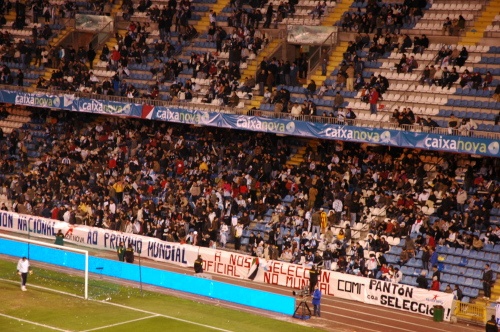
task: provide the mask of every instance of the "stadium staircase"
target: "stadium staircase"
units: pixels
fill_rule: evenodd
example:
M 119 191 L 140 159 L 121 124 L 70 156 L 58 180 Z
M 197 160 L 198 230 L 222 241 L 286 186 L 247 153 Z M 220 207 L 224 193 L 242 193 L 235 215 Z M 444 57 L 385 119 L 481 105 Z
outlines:
M 194 26 L 196 30 L 197 30 L 199 34 L 203 33 L 207 31 L 210 24 L 209 20 L 209 16 L 210 10 L 214 10 L 214 11 L 218 16 L 220 12 L 221 13 L 224 8 L 228 5 L 230 1 L 228 0 L 218 0 L 218 1 L 214 3 L 208 4 L 208 10 L 204 13 L 202 14 L 200 19 L 198 21 Z
M 474 22 L 474 25 L 465 34 L 460 40 L 460 44 L 467 45 L 477 45 L 483 37 L 487 27 L 489 25 L 494 21 L 495 17 L 500 11 L 500 0 L 491 0 L 484 8 L 484 9 Z
M 320 65 L 317 66 L 314 72 L 310 75 L 310 79 L 314 80 L 317 85 L 322 83 L 326 77 L 336 69 L 343 59 L 343 55 L 346 51 L 348 46 L 348 41 L 340 41 L 338 45 L 335 46 L 331 53 L 328 61 L 327 70 L 327 75 L 325 76 L 322 75 L 322 70 Z
M 491 295 L 490 299 L 484 299 L 482 296 L 482 292 L 481 290 L 481 295 L 476 298 L 474 302 L 477 304 L 479 304 L 487 306 L 492 302 L 494 302 L 500 299 L 500 281 L 498 278 L 495 283 L 491 289 Z
M 269 56 L 273 54 L 276 49 L 281 43 L 281 39 L 274 39 L 270 41 L 270 42 L 253 60 L 247 60 L 247 67 L 241 71 L 241 76 L 243 80 L 246 77 L 255 77 L 258 67 L 264 58 Z M 254 95 L 250 102 L 250 105 L 247 106 L 247 111 L 253 108 L 259 108 L 263 97 Z
M 322 26 L 334 26 L 341 18 L 345 11 L 348 11 L 351 6 L 352 6 L 353 2 L 352 0 L 347 0 L 338 2 L 334 10 L 328 13 L 324 18 L 322 22 Z M 347 48 L 348 42 L 341 41 L 335 48 L 332 52 L 329 59 L 327 67 L 327 73 L 331 73 L 342 60 L 344 54 Z M 310 79 L 314 80 L 318 83 L 323 81 L 324 77 L 321 72 L 321 66 L 318 66 L 314 72 L 310 75 Z
M 322 21 L 322 26 L 331 26 L 335 25 L 335 23 L 339 21 L 344 13 L 346 11 L 350 8 L 354 1 L 352 0 L 343 0 L 341 1 L 337 1 L 337 5 L 336 5 L 334 10 L 325 15 Z
M 111 10 L 111 17 L 115 17 L 115 18 L 122 14 L 121 7 L 121 2 L 119 3 L 113 3 Z M 96 55 L 93 64 L 94 67 L 99 61 L 102 53 L 102 47 L 96 50 L 95 49 Z M 107 46 L 111 49 L 112 46 L 119 44 L 114 34 L 113 36 L 110 37 L 106 43 L 110 43 L 111 47 Z M 123 29 L 118 29 L 116 32 L 120 34 L 121 36 L 125 36 L 127 30 Z
M 294 150 L 295 150 L 293 154 L 286 163 L 287 166 L 294 166 L 298 167 L 302 163 L 305 161 L 304 156 L 308 147 L 312 148 L 313 151 L 317 151 L 317 148 L 319 144 L 318 141 L 309 139 L 304 139 L 303 141 L 304 145 L 300 145 L 295 147 Z

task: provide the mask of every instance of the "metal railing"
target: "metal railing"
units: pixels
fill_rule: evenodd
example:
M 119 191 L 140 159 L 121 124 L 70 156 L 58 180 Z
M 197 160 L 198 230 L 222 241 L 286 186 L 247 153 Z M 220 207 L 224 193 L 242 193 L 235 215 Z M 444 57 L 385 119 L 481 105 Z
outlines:
M 293 116 L 288 113 L 281 113 L 256 109 L 251 110 L 208 104 L 198 104 L 187 102 L 157 100 L 146 98 L 128 98 L 128 97 L 93 94 L 81 92 L 66 92 L 76 97 L 135 104 L 169 107 L 175 107 L 187 110 L 194 111 L 218 112 L 223 113 L 250 116 L 256 116 L 279 119 L 327 124 L 343 126 L 350 126 L 370 128 L 429 133 L 447 136 L 449 135 L 500 140 L 500 133 L 475 130 L 468 132 L 467 135 L 463 135 L 458 130 L 450 131 L 450 128 L 432 127 L 422 126 L 417 124 L 409 125 L 401 125 L 394 123 L 383 121 L 379 121 L 355 119 L 347 119 L 343 121 L 333 117 L 305 115 Z M 27 92 L 32 91 L 27 87 L 20 87 L 8 85 L 0 85 L 0 89 Z M 35 89 L 33 93 L 41 93 L 54 95 L 66 93 L 62 91 Z
M 89 44 L 92 45 L 93 49 L 96 50 L 100 49 L 107 41 L 113 34 L 114 30 L 114 21 L 110 21 L 101 29 L 96 33 L 92 39 Z
M 487 314 L 487 307 L 483 304 L 475 304 L 462 302 L 458 301 L 454 301 L 454 306 L 453 315 L 459 320 L 480 324 L 486 323 L 487 319 L 486 312 Z
M 327 49 L 328 56 L 333 49 L 334 45 L 337 45 L 338 38 L 337 37 L 337 31 L 334 31 L 320 44 L 317 50 L 310 55 L 307 61 L 308 67 L 307 73 L 308 73 L 309 78 L 317 66 L 321 64 L 321 55 L 323 49 Z
M 343 121 L 333 117 L 305 115 L 297 116 L 293 116 L 288 113 L 280 113 L 269 111 L 240 109 L 224 106 L 220 106 L 208 104 L 197 104 L 186 102 L 179 102 L 155 100 L 144 98 L 131 98 L 116 96 L 101 95 L 76 92 L 75 96 L 86 98 L 105 100 L 127 103 L 146 104 L 155 106 L 176 107 L 191 110 L 218 112 L 240 115 L 257 116 L 287 120 L 311 122 L 345 126 L 345 125 L 381 129 L 397 130 L 415 132 L 422 132 L 443 135 L 452 135 L 464 136 L 457 132 L 450 132 L 450 128 L 432 127 L 422 126 L 417 124 L 411 125 L 401 125 L 389 122 L 357 119 Z M 500 133 L 480 131 L 474 130 L 469 133 L 469 137 L 493 139 L 500 139 Z

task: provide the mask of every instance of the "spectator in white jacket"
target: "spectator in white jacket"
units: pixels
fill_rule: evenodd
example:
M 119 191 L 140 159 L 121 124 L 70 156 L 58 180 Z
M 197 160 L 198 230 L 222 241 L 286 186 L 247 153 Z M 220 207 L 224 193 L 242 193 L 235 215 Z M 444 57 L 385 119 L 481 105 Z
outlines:
M 465 209 L 468 196 L 466 191 L 461 187 L 460 187 L 456 195 L 457 209 L 459 211 L 463 213 L 464 211 L 465 213 Z

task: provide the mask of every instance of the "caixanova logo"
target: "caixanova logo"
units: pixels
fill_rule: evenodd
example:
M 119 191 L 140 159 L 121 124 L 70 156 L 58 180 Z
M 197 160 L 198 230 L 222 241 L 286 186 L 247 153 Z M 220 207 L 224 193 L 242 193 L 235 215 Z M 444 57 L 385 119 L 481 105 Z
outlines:
M 391 139 L 391 134 L 389 131 L 385 131 L 381 132 L 365 130 L 355 129 L 350 129 L 342 127 L 336 128 L 329 128 L 325 131 L 325 135 L 328 137 L 334 138 L 342 140 L 354 140 L 364 142 L 370 142 L 377 143 L 379 142 L 384 143 L 388 143 Z
M 60 97 L 54 97 L 42 95 L 30 94 L 17 94 L 15 98 L 15 105 L 22 105 L 40 107 L 60 107 Z
M 208 113 L 200 112 L 191 113 L 189 112 L 185 112 L 173 111 L 169 109 L 160 109 L 156 111 L 156 119 L 158 120 L 174 122 L 182 123 L 197 124 L 203 124 L 209 122 L 210 116 Z
M 429 148 L 433 148 L 443 150 L 455 151 L 459 152 L 480 153 L 484 154 L 489 153 L 493 155 L 498 155 L 500 148 L 499 142 L 491 142 L 488 146 L 487 143 L 470 140 L 466 140 L 450 138 L 440 136 L 435 138 L 429 137 L 424 140 L 424 145 Z
M 271 132 L 280 133 L 293 133 L 295 130 L 295 124 L 292 122 L 284 123 L 286 122 L 270 121 L 265 121 L 256 118 L 252 118 L 248 119 L 244 117 L 239 117 L 237 120 L 236 125 L 238 128 L 242 128 L 250 130 Z

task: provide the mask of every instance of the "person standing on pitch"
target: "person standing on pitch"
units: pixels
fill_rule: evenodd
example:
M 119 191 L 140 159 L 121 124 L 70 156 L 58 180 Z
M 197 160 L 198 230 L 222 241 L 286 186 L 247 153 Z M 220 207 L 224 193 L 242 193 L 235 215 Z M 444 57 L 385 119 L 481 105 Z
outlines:
M 65 237 L 63 233 L 62 234 L 62 230 L 59 230 L 55 237 L 55 244 L 57 245 L 64 246 L 64 237 Z
M 313 265 L 311 270 L 309 272 L 310 277 L 309 278 L 309 294 L 312 294 L 318 281 L 318 277 L 321 271 L 315 266 L 317 265 Z
M 26 257 L 22 257 L 18 262 L 17 267 L 17 272 L 21 277 L 21 290 L 23 291 L 27 291 L 26 286 L 28 274 L 32 274 L 32 272 L 30 268 L 30 264 L 27 258 Z
M 202 255 L 198 255 L 198 258 L 195 260 L 194 265 L 194 269 L 195 273 L 203 273 L 203 260 L 201 256 Z
M 133 263 L 134 261 L 134 250 L 131 244 L 129 244 L 127 249 L 125 251 L 124 257 L 126 262 L 129 263 Z
M 487 322 L 485 326 L 485 331 L 488 332 L 497 332 L 499 331 L 498 326 L 496 323 L 496 319 L 495 315 L 492 315 L 490 320 L 488 321 Z
M 117 248 L 117 253 L 118 259 L 120 262 L 124 262 L 125 254 L 125 250 L 124 243 L 122 242 L 120 242 L 119 246 Z
M 314 289 L 314 291 L 312 295 L 312 302 L 314 310 L 313 311 L 313 315 L 316 316 L 320 317 L 320 307 L 321 297 L 322 295 L 318 285 L 316 285 Z

